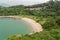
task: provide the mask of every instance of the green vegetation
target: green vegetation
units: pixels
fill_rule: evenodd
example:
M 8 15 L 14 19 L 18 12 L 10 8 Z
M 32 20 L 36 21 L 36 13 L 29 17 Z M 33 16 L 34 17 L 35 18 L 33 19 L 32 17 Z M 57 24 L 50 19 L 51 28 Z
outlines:
M 60 40 L 60 1 L 54 0 L 56 1 L 50 0 L 49 2 L 41 4 L 32 5 L 31 7 L 32 8 L 36 7 L 34 8 L 40 7 L 43 9 L 39 10 L 28 10 L 30 9 L 25 10 L 26 8 L 30 8 L 29 6 L 27 7 L 22 5 L 9 7 L 0 7 L 0 16 L 5 16 L 9 15 L 7 16 L 12 15 L 16 15 L 26 17 L 33 19 L 37 22 L 41 24 L 42 25 L 44 30 L 41 32 L 30 35 L 26 34 L 27 35 L 21 35 L 23 36 L 19 37 L 18 38 L 13 35 L 13 36 L 8 38 L 7 40 Z

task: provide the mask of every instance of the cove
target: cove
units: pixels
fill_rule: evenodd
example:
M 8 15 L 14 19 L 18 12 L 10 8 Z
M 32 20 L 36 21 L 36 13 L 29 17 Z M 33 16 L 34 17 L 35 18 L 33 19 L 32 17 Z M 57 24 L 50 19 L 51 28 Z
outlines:
M 27 23 L 20 19 L 8 18 L 0 18 L 0 40 L 5 40 L 10 36 L 16 34 L 24 34 L 22 35 L 30 33 L 31 32 L 31 28 L 28 24 L 27 26 Z

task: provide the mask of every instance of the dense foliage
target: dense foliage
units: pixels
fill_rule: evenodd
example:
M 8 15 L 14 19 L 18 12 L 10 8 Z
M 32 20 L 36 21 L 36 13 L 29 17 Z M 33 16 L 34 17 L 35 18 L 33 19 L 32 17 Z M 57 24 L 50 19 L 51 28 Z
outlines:
M 33 8 L 36 7 L 34 8 L 40 7 L 43 9 L 39 10 L 28 10 L 30 9 L 26 10 L 26 8 L 31 8 L 29 6 L 27 7 L 22 5 L 9 7 L 0 7 L 0 16 L 14 15 L 17 15 L 26 17 L 34 19 L 35 21 L 41 24 L 44 30 L 42 32 L 33 34 L 31 35 L 25 34 L 27 35 L 22 35 L 17 37 L 17 35 L 13 35 L 12 37 L 7 38 L 7 40 L 60 40 L 60 1 L 55 1 L 57 0 L 54 1 L 52 0 L 46 3 L 34 5 L 30 6 Z

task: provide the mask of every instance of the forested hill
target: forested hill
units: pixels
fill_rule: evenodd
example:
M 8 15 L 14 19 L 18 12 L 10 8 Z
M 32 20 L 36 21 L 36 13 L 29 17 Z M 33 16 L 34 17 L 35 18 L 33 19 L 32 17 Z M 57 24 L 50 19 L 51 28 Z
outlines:
M 29 8 L 38 8 L 38 7 L 43 9 L 37 11 L 48 11 L 57 12 L 58 14 L 56 15 L 60 15 L 59 13 L 60 11 L 60 1 L 49 1 L 49 2 L 41 4 L 38 4 L 30 6 L 19 5 L 15 6 L 5 7 L 0 7 L 0 15 L 17 15 L 22 14 L 26 15 L 24 14 L 29 15 L 36 15 L 32 13 L 34 10 L 32 11 L 29 10 Z M 28 8 L 28 10 L 24 10 L 27 8 Z M 38 14 L 38 13 L 37 12 L 37 14 Z

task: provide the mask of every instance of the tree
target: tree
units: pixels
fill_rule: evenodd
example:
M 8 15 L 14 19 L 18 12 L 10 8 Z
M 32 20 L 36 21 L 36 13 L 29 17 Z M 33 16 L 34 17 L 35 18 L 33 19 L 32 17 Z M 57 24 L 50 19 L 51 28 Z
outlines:
M 56 17 L 56 22 L 59 27 L 60 25 L 60 15 L 57 19 Z
M 52 19 L 48 21 L 47 21 L 42 25 L 44 29 L 49 30 L 58 28 L 57 27 L 57 26 L 56 22 Z

